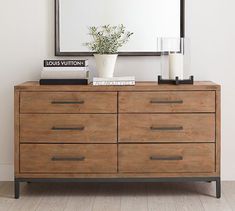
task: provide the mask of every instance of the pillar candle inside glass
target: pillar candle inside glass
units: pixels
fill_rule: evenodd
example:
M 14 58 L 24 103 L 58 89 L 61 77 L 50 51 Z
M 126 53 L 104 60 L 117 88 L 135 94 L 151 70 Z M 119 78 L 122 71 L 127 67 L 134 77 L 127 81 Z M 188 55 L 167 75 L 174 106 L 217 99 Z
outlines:
M 184 55 L 180 53 L 170 53 L 169 56 L 169 78 L 174 80 L 177 76 L 180 79 L 184 79 Z

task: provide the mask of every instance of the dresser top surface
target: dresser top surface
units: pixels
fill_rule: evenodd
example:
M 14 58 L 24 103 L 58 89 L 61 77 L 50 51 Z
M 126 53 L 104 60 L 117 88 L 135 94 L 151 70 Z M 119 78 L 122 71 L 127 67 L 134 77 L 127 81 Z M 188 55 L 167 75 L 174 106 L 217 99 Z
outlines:
M 38 81 L 28 81 L 21 84 L 15 86 L 15 90 L 22 91 L 169 91 L 173 90 L 171 91 L 177 90 L 175 91 L 186 90 L 220 90 L 220 85 L 210 81 L 197 81 L 192 85 L 158 85 L 158 83 L 153 81 L 153 82 L 147 81 L 149 82 L 136 82 L 136 86 L 93 86 L 92 84 L 88 85 L 40 85 Z

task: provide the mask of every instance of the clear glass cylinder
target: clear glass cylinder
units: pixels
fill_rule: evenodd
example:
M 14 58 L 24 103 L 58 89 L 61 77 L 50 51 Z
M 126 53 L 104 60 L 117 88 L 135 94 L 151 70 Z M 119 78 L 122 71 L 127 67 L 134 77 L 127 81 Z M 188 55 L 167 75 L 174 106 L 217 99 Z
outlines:
M 157 51 L 160 52 L 161 74 L 162 78 L 164 79 L 168 79 L 175 80 L 177 76 L 179 80 L 189 79 L 190 75 L 190 50 L 189 45 L 190 47 L 189 39 L 187 38 L 158 38 L 157 41 Z

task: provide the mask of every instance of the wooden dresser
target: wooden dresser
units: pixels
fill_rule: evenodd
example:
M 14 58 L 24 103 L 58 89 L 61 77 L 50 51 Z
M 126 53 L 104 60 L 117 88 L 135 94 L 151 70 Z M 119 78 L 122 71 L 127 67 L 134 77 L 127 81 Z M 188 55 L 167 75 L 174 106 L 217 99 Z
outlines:
M 20 182 L 60 182 L 88 182 L 92 181 L 103 182 L 143 182 L 186 181 L 216 181 L 216 196 L 220 198 L 220 86 L 210 82 L 197 82 L 193 85 L 159 85 L 154 82 L 140 82 L 133 86 L 41 86 L 36 82 L 26 82 L 15 87 L 15 197 L 19 199 L 19 188 Z

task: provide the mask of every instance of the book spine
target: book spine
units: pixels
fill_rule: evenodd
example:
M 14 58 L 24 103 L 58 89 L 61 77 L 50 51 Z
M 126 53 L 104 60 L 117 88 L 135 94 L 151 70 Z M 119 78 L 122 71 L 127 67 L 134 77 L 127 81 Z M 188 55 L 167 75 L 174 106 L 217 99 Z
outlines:
M 53 72 L 68 71 L 68 72 L 71 71 L 75 72 L 76 71 L 87 71 L 90 69 L 87 67 L 43 67 L 43 71 Z
M 100 82 L 105 82 L 103 81 L 108 82 L 115 82 L 130 81 L 135 81 L 135 77 L 120 77 L 106 78 L 102 78 L 98 77 L 100 78 L 95 77 L 94 76 L 93 81 Z
M 44 60 L 44 67 L 84 67 L 88 66 L 88 60 Z
M 40 85 L 88 85 L 90 83 L 89 79 L 41 79 L 39 82 Z
M 41 79 L 80 79 L 89 78 L 89 71 L 42 71 L 41 74 Z
M 132 86 L 135 85 L 135 81 L 93 81 L 93 85 L 98 86 L 107 86 L 111 85 L 116 86 L 124 86 L 128 85 Z

